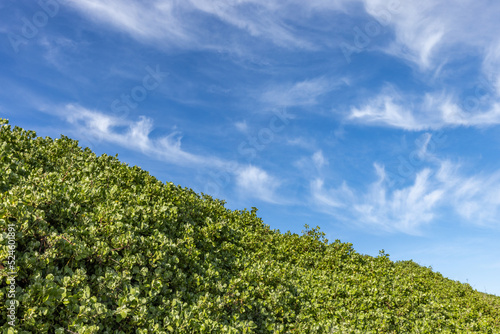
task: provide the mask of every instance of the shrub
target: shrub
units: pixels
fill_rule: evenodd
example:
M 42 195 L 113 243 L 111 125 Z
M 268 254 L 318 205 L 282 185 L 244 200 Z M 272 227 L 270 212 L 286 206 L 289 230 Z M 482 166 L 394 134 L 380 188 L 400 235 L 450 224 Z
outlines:
M 8 333 L 346 333 L 463 333 L 467 332 L 500 333 L 500 298 L 476 292 L 469 285 L 450 280 L 411 261 L 392 262 L 383 251 L 377 258 L 358 254 L 349 243 L 328 242 L 318 228 L 307 229 L 300 235 L 273 230 L 257 216 L 257 210 L 227 210 L 222 201 L 170 183 L 162 183 L 137 166 L 131 167 L 108 155 L 97 156 L 87 148 L 79 148 L 78 142 L 63 136 L 59 139 L 37 137 L 34 132 L 12 127 L 2 119 L 0 131 L 0 315 L 4 320 L 0 328 Z M 9 305 L 15 300 L 15 327 L 9 324 Z M 9 240 L 15 240 L 15 251 L 9 247 Z

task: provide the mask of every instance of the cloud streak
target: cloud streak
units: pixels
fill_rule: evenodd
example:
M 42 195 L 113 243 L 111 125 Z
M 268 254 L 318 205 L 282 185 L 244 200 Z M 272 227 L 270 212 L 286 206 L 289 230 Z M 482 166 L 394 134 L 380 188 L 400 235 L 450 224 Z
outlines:
M 338 88 L 344 81 L 340 80 L 336 82 L 330 81 L 323 77 L 322 77 L 296 82 L 292 84 L 283 84 L 267 88 L 260 98 L 265 103 L 269 105 L 284 106 L 309 106 L 317 104 L 320 96 L 325 94 Z
M 98 140 L 116 144 L 168 163 L 189 168 L 219 171 L 226 171 L 227 176 L 234 179 L 234 186 L 239 194 L 245 197 L 257 199 L 265 202 L 277 204 L 281 203 L 276 193 L 282 181 L 255 165 L 242 165 L 235 161 L 227 161 L 214 156 L 197 155 L 186 151 L 181 147 L 181 132 L 174 131 L 167 135 L 157 138 L 152 138 L 151 133 L 153 129 L 153 121 L 149 118 L 142 116 L 136 121 L 104 114 L 95 110 L 90 110 L 78 105 L 68 104 L 58 110 L 58 115 L 77 128 L 78 132 L 88 137 L 97 138 Z
M 200 48 L 207 49 L 230 48 L 234 51 L 244 45 L 231 46 L 232 41 L 220 37 L 220 29 L 229 29 L 242 32 L 250 38 L 256 38 L 266 40 L 280 47 L 291 48 L 311 49 L 316 47 L 305 38 L 300 37 L 294 27 L 287 23 L 292 12 L 300 13 L 302 11 L 291 11 L 290 7 L 303 7 L 300 2 L 293 2 L 287 3 L 276 1 L 250 0 L 244 0 L 236 2 L 225 0 L 208 1 L 204 0 L 191 0 L 182 2 L 174 1 L 151 1 L 146 4 L 140 1 L 108 0 L 104 1 L 90 0 L 68 0 L 69 4 L 85 16 L 124 32 L 141 41 L 158 42 L 168 46 L 196 49 Z M 335 9 L 340 6 L 320 6 L 319 2 L 314 2 L 307 6 L 308 11 L 323 9 Z
M 150 134 L 153 129 L 153 121 L 147 117 L 141 116 L 137 122 L 104 114 L 98 111 L 87 109 L 78 105 L 68 104 L 61 110 L 60 114 L 70 123 L 76 126 L 80 131 L 98 139 L 113 143 L 139 151 L 150 156 L 158 157 L 167 162 L 178 165 L 188 165 L 193 164 L 214 167 L 219 167 L 225 164 L 225 162 L 214 157 L 208 157 L 197 155 L 184 151 L 181 146 L 181 138 L 179 132 L 173 132 L 166 136 L 155 139 L 151 138 Z
M 460 1 L 459 5 L 455 1 L 447 0 L 425 0 L 418 3 L 398 0 L 390 2 L 392 11 L 388 17 L 386 8 L 390 5 L 385 1 L 379 0 L 363 0 L 366 11 L 378 20 L 385 21 L 394 29 L 396 39 L 384 50 L 389 53 L 408 60 L 416 64 L 423 70 L 432 70 L 449 56 L 460 57 L 465 53 L 463 46 L 485 57 L 489 45 L 498 45 L 500 38 L 497 33 L 497 18 L 500 13 L 500 5 L 486 0 L 473 1 L 469 0 Z M 455 48 L 454 54 L 449 53 Z
M 500 124 L 500 102 L 491 101 L 489 107 L 484 110 L 465 110 L 459 102 L 457 98 L 451 94 L 442 93 L 427 93 L 421 98 L 408 95 L 404 96 L 393 87 L 390 86 L 383 89 L 381 93 L 359 107 L 352 107 L 346 117 L 347 121 L 376 126 L 383 126 L 397 128 L 410 131 L 419 131 L 431 129 L 438 129 L 448 127 L 456 127 L 460 126 L 469 127 L 477 127 L 494 126 Z
M 276 204 L 280 202 L 276 194 L 276 189 L 279 187 L 280 183 L 276 178 L 270 175 L 265 171 L 255 166 L 249 165 L 238 169 L 236 173 L 236 184 L 240 193 L 247 197 L 257 198 L 267 202 Z
M 461 172 L 461 165 L 448 160 L 439 158 L 425 151 L 430 138 L 430 134 L 419 151 L 428 164 L 416 173 L 412 184 L 397 188 L 392 186 L 385 171 L 384 166 L 375 163 L 374 168 L 377 175 L 377 180 L 364 189 L 353 189 L 344 182 L 338 187 L 326 188 L 324 178 L 318 177 L 310 182 L 311 204 L 315 206 L 317 210 L 327 213 L 344 221 L 357 224 L 362 227 L 369 228 L 374 231 L 399 232 L 416 235 L 421 234 L 423 227 L 433 223 L 445 216 L 449 218 L 454 216 L 470 224 L 496 228 L 500 227 L 498 219 L 500 212 L 500 171 L 491 173 L 468 176 Z

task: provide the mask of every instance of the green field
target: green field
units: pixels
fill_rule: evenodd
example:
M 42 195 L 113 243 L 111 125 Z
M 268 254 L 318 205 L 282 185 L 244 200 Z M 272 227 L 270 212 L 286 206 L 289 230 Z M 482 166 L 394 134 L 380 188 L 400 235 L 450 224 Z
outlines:
M 274 231 L 258 217 L 256 209 L 238 211 L 226 209 L 222 201 L 170 183 L 163 183 L 138 167 L 131 167 L 108 155 L 96 156 L 90 149 L 78 147 L 78 142 L 63 136 L 59 139 L 37 137 L 34 132 L 12 127 L 1 119 L 0 142 L 0 330 L 7 333 L 347 333 L 500 333 L 500 298 L 475 291 L 469 285 L 448 279 L 411 261 L 393 262 L 382 250 L 377 257 L 358 254 L 349 243 L 326 240 L 318 228 L 306 227 L 302 235 Z M 14 308 L 14 323 L 8 316 Z

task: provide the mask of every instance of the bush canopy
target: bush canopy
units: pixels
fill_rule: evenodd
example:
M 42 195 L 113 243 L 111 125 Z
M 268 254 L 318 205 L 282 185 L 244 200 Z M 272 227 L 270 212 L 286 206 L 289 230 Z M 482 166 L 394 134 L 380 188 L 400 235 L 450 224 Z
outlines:
M 353 249 L 352 244 L 339 241 L 329 242 L 318 228 L 306 228 L 301 235 L 271 229 L 257 215 L 257 210 L 228 210 L 222 201 L 173 184 L 161 182 L 139 167 L 131 167 L 108 155 L 97 156 L 88 148 L 82 149 L 76 141 L 63 136 L 59 139 L 37 137 L 35 132 L 11 127 L 6 120 L 0 120 L 0 317 L 0 329 L 5 333 L 127 333 L 472 333 L 500 333 L 500 298 L 475 291 L 470 285 L 448 279 L 411 261 L 393 262 L 383 250 L 377 258 L 360 254 Z

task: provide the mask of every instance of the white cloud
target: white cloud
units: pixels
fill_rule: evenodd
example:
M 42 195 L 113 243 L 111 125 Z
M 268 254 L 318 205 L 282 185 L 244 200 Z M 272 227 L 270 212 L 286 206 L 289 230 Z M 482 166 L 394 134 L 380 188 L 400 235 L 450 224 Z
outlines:
M 176 15 L 173 1 L 152 1 L 147 4 L 137 1 L 108 0 L 104 1 L 96 0 L 68 0 L 68 4 L 72 6 L 91 19 L 103 22 L 116 28 L 127 32 L 139 39 L 151 39 L 164 38 L 172 43 L 185 42 L 191 39 L 188 32 L 184 29 L 182 23 Z
M 367 12 L 380 22 L 392 28 L 395 36 L 393 42 L 388 46 L 382 47 L 385 52 L 410 61 L 416 64 L 422 69 L 436 69 L 442 62 L 465 53 L 474 53 L 484 57 L 497 53 L 489 47 L 500 43 L 500 37 L 497 33 L 498 27 L 497 19 L 500 15 L 500 4 L 485 0 L 461 0 L 459 4 L 451 0 L 424 0 L 417 2 L 399 0 L 389 1 L 380 0 L 336 1 L 326 1 L 314 0 L 309 1 L 249 0 L 232 1 L 228 0 L 189 0 L 185 1 L 163 0 L 154 0 L 147 2 L 135 0 L 68 0 L 67 3 L 89 19 L 106 24 L 118 30 L 123 31 L 143 42 L 153 43 L 160 47 L 177 47 L 195 49 L 225 50 L 242 55 L 248 53 L 247 37 L 270 41 L 279 47 L 315 50 L 331 44 L 332 36 L 318 36 L 315 41 L 302 30 L 295 27 L 313 26 L 315 22 L 310 21 L 314 14 L 322 14 L 326 12 L 353 14 L 351 10 L 357 10 L 356 2 L 363 4 Z M 227 38 L 227 34 L 221 34 L 222 28 L 242 33 L 241 38 Z M 223 25 L 211 24 L 214 20 Z
M 325 158 L 321 150 L 316 152 L 315 152 L 312 157 L 312 160 L 316 168 L 317 169 L 321 169 L 323 166 L 328 165 L 328 161 Z
M 425 169 L 417 174 L 413 185 L 404 188 L 391 191 L 385 183 L 385 173 L 381 167 L 377 165 L 376 167 L 379 179 L 368 187 L 367 191 L 357 192 L 344 183 L 340 188 L 324 189 L 323 180 L 314 180 L 311 186 L 312 200 L 315 205 L 319 205 L 319 209 L 341 218 L 347 218 L 351 222 L 356 222 L 361 226 L 368 227 L 374 230 L 391 231 L 398 231 L 411 234 L 418 234 L 421 226 L 432 221 L 436 216 L 435 210 L 442 199 L 444 193 L 442 189 L 433 189 L 431 183 L 431 170 Z
M 409 234 L 420 234 L 423 226 L 436 222 L 444 216 L 451 217 L 455 216 L 470 224 L 491 227 L 500 227 L 500 223 L 498 219 L 500 212 L 500 171 L 488 174 L 466 175 L 462 172 L 460 165 L 447 160 L 442 160 L 427 152 L 429 141 L 427 137 L 418 153 L 429 163 L 417 172 L 412 184 L 398 188 L 393 187 L 390 183 L 383 166 L 374 163 L 374 166 L 378 179 L 365 189 L 355 191 L 344 182 L 340 187 L 328 189 L 324 184 L 324 178 L 316 178 L 311 181 L 311 204 L 317 209 L 350 223 L 355 222 L 362 227 L 374 230 L 389 231 L 397 231 Z
M 405 58 L 417 64 L 423 69 L 434 69 L 441 61 L 465 53 L 463 46 L 471 52 L 482 53 L 490 44 L 496 44 L 500 41 L 500 37 L 497 33 L 498 27 L 498 17 L 500 13 L 500 4 L 485 0 L 463 0 L 458 3 L 451 0 L 425 0 L 416 2 L 397 0 L 388 2 L 381 0 L 362 0 L 368 13 L 379 20 L 388 24 L 394 28 L 395 38 L 393 44 L 388 47 L 386 51 L 400 57 Z
M 286 143 L 291 146 L 294 146 L 299 147 L 304 149 L 313 150 L 316 146 L 315 140 L 311 138 L 299 137 L 295 137 L 297 138 L 288 139 Z
M 425 129 L 428 125 L 420 124 L 415 119 L 412 112 L 394 101 L 394 97 L 387 95 L 380 95 L 361 108 L 352 108 L 348 119 L 363 123 L 375 125 L 383 125 L 410 130 L 420 130 Z
M 417 157 L 418 156 L 420 160 L 427 156 L 428 157 L 433 154 L 428 152 L 429 144 L 430 144 L 432 139 L 432 135 L 429 133 L 424 133 L 416 142 L 420 147 L 417 153 Z
M 236 174 L 236 184 L 240 193 L 247 197 L 257 198 L 264 201 L 272 203 L 278 203 L 279 201 L 275 193 L 276 190 L 280 183 L 276 178 L 270 175 L 265 171 L 255 166 L 250 165 L 239 169 Z
M 462 108 L 458 102 L 456 97 L 450 94 L 438 93 L 427 93 L 423 98 L 408 96 L 403 96 L 392 87 L 385 87 L 380 94 L 370 100 L 361 107 L 352 107 L 347 117 L 349 121 L 365 124 L 398 128 L 413 131 L 419 131 L 429 129 L 437 129 L 445 127 L 470 126 L 478 127 L 491 126 L 500 124 L 500 102 L 492 102 L 487 109 L 467 111 Z
M 300 170 L 302 174 L 308 175 L 312 175 L 317 174 L 322 172 L 324 166 L 326 166 L 329 164 L 328 160 L 324 156 L 322 150 L 318 150 L 310 156 L 305 156 L 297 160 L 293 164 L 293 166 Z M 316 187 L 317 189 L 317 184 Z
M 497 96 L 500 96 L 500 41 L 497 41 L 497 43 L 491 45 L 486 48 L 486 54 L 484 58 L 482 66 L 483 68 L 483 72 L 495 88 L 496 92 L 495 92 Z
M 268 87 L 262 95 L 261 100 L 267 104 L 283 106 L 297 106 L 314 105 L 318 103 L 318 98 L 322 95 L 336 89 L 341 82 L 332 82 L 322 77 L 298 82 L 292 84 L 275 86 L 273 87 Z
M 189 0 L 194 9 L 201 11 L 214 16 L 227 23 L 247 32 L 252 36 L 261 37 L 269 39 L 279 46 L 312 47 L 310 43 L 303 39 L 298 38 L 291 27 L 286 24 L 284 19 L 280 14 L 285 12 L 286 4 L 275 1 L 249 0 L 245 0 L 236 2 L 225 0 L 214 1 L 198 0 Z
M 195 49 L 199 48 L 220 49 L 231 47 L 234 51 L 243 45 L 236 47 L 230 45 L 235 41 L 228 41 L 220 36 L 220 31 L 214 32 L 213 25 L 206 24 L 210 20 L 215 19 L 225 24 L 227 28 L 236 29 L 250 36 L 268 40 L 279 46 L 311 49 L 315 46 L 306 39 L 300 37 L 292 26 L 288 24 L 292 13 L 297 17 L 303 13 L 315 10 L 336 10 L 340 7 L 335 5 L 328 6 L 320 5 L 319 1 L 309 4 L 305 4 L 301 2 L 289 2 L 254 0 L 231 1 L 227 0 L 191 0 L 180 2 L 172 0 L 161 1 L 155 0 L 145 3 L 140 1 L 108 0 L 68 0 L 68 3 L 87 17 L 109 25 L 116 29 L 127 32 L 137 40 L 160 42 L 164 45 L 169 45 Z M 306 10 L 290 10 L 298 6 Z
M 69 104 L 60 110 L 60 115 L 78 128 L 80 132 L 105 141 L 118 144 L 125 147 L 135 150 L 173 164 L 182 165 L 191 165 L 213 167 L 218 167 L 223 166 L 228 163 L 214 157 L 197 155 L 184 151 L 181 147 L 181 138 L 178 132 L 173 132 L 166 136 L 159 138 L 151 138 L 150 134 L 153 129 L 153 123 L 151 119 L 143 116 L 136 122 L 104 114 L 98 111 L 87 109 L 78 105 Z M 127 129 L 124 132 L 119 130 L 123 128 Z
M 498 226 L 499 222 L 498 218 L 500 213 L 500 171 L 489 175 L 479 175 L 468 177 L 450 173 L 444 177 L 454 195 L 449 197 L 451 204 L 455 210 L 463 219 L 476 224 L 486 226 Z
M 87 138 L 96 138 L 100 141 L 114 143 L 131 150 L 138 151 L 154 158 L 168 163 L 191 168 L 199 168 L 213 170 L 207 174 L 212 178 L 208 181 L 220 186 L 233 179 L 236 190 L 245 197 L 258 199 L 268 203 L 281 204 L 287 203 L 276 192 L 282 181 L 260 168 L 252 165 L 244 166 L 235 161 L 223 160 L 215 156 L 199 155 L 188 152 L 183 149 L 181 143 L 182 138 L 179 131 L 173 131 L 168 135 L 157 138 L 152 138 L 153 122 L 150 118 L 141 116 L 138 121 L 133 121 L 104 114 L 95 110 L 90 110 L 78 105 L 69 104 L 51 113 L 61 117 L 74 126 L 80 135 Z M 53 111 L 54 107 L 49 109 Z
M 314 205 L 320 207 L 322 211 L 333 213 L 335 214 L 333 209 L 346 207 L 345 206 L 349 202 L 345 199 L 353 197 L 353 190 L 349 188 L 344 181 L 339 188 L 325 189 L 324 186 L 324 180 L 321 178 L 317 178 L 311 182 L 310 187 L 312 198 Z
M 246 133 L 248 129 L 248 125 L 246 121 L 235 122 L 235 126 L 237 130 L 243 133 Z
M 410 130 L 420 130 L 452 126 L 486 126 L 500 124 L 500 37 L 498 33 L 498 18 L 500 14 L 500 3 L 493 3 L 487 0 L 462 0 L 458 2 L 449 0 L 425 0 L 416 2 L 397 0 L 393 1 L 375 0 L 360 0 L 368 13 L 378 21 L 394 31 L 394 39 L 387 45 L 382 45 L 378 48 L 391 55 L 417 65 L 420 70 L 414 73 L 420 77 L 422 71 L 434 73 L 433 80 L 438 81 L 444 71 L 450 71 L 449 65 L 474 57 L 479 59 L 483 76 L 494 86 L 494 92 L 485 101 L 485 96 L 472 98 L 472 102 L 478 110 L 465 110 L 453 86 L 426 94 L 424 99 L 412 96 L 402 96 L 398 99 L 392 94 L 384 92 L 361 107 L 352 108 L 350 119 L 373 125 L 383 125 Z M 430 82 L 424 76 L 423 81 Z

